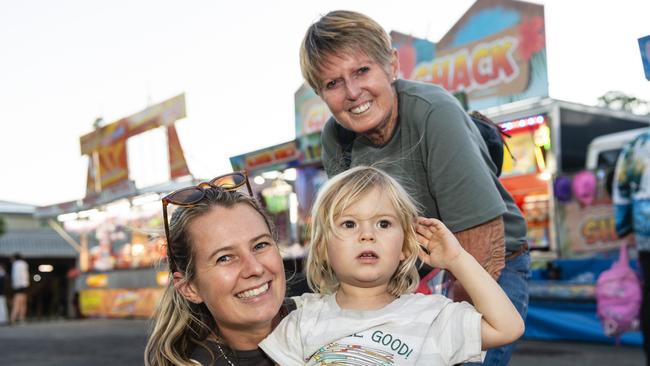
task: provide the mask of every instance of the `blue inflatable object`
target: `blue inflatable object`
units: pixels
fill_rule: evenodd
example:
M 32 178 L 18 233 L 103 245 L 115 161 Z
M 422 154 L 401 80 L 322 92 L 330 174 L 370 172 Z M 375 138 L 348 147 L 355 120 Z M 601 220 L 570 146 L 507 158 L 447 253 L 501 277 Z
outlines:
M 600 320 L 596 317 L 596 302 L 577 303 L 534 300 L 530 302 L 526 322 L 526 328 L 524 337 L 528 339 L 562 341 L 595 342 L 616 344 L 616 338 L 605 336 Z M 642 336 L 640 331 L 624 333 L 620 338 L 620 344 L 640 347 L 642 343 Z
M 609 268 L 618 256 L 614 253 L 602 253 L 601 256 L 578 259 L 557 259 L 552 262 L 552 267 L 558 272 L 555 279 L 550 279 L 547 271 L 539 269 L 532 271 L 532 278 L 529 284 L 530 294 L 529 306 L 524 337 L 528 339 L 559 341 L 596 342 L 611 344 L 616 344 L 616 338 L 606 336 L 599 318 L 596 314 L 595 285 L 596 279 L 601 272 Z M 619 340 L 619 344 L 642 347 L 642 336 L 640 331 L 624 333 Z M 633 268 L 637 267 L 636 259 L 629 262 Z

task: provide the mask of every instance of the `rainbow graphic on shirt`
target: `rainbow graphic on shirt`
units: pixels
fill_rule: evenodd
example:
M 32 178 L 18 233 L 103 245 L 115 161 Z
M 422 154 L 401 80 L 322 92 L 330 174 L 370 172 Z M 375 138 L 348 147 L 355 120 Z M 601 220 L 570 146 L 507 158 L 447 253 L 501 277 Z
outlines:
M 314 365 L 334 365 L 367 366 L 386 366 L 394 364 L 394 354 L 379 349 L 357 345 L 353 345 L 336 343 L 330 343 L 314 353 L 310 359 L 310 363 Z

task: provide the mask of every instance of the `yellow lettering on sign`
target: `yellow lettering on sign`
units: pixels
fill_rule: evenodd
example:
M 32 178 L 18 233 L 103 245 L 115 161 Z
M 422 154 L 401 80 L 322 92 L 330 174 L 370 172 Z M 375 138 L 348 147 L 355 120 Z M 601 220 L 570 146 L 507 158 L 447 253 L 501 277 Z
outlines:
M 429 63 L 420 63 L 413 72 L 412 79 L 437 84 L 452 92 L 463 90 L 468 92 L 493 86 L 502 83 L 510 82 L 519 76 L 519 68 L 513 56 L 519 42 L 513 37 L 507 36 L 488 43 L 480 43 L 471 48 L 462 48 L 452 53 L 435 59 Z
M 581 232 L 586 244 L 590 245 L 601 242 L 616 241 L 617 237 L 615 230 L 615 223 L 613 217 L 596 217 L 589 219 L 583 224 Z

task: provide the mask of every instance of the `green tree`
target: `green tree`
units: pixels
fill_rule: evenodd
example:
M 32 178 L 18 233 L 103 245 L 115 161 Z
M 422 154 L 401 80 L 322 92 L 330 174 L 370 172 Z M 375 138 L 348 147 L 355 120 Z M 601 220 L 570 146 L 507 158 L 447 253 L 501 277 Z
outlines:
M 2 216 L 0 216 L 0 236 L 2 236 L 5 232 L 5 224 L 4 220 Z
M 638 98 L 624 93 L 620 91 L 608 91 L 602 96 L 598 98 L 598 105 L 602 107 L 618 110 L 626 111 L 638 114 L 650 114 L 650 102 Z

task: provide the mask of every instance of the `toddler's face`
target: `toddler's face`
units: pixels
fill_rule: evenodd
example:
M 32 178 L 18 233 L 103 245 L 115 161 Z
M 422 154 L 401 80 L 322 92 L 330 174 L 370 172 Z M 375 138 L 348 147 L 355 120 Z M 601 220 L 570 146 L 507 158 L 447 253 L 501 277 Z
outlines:
M 404 240 L 404 230 L 401 224 L 399 214 L 386 195 L 375 188 L 367 193 L 357 202 L 351 205 L 335 219 L 334 235 L 327 245 L 328 256 L 333 270 L 341 283 L 362 288 L 373 288 L 387 285 L 404 257 L 402 251 Z

